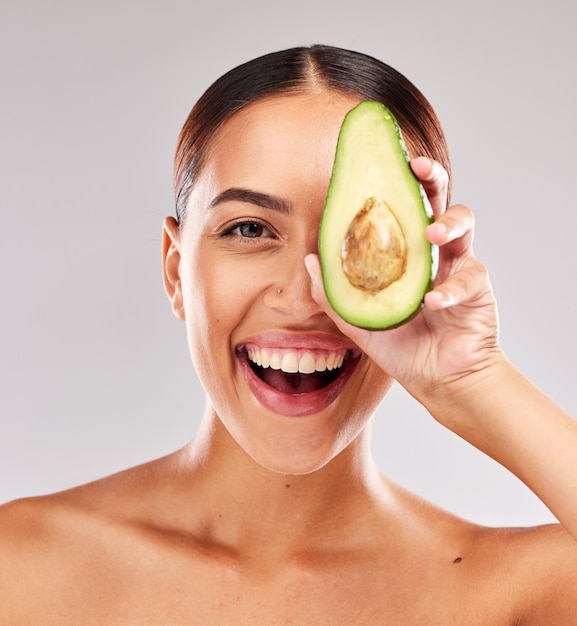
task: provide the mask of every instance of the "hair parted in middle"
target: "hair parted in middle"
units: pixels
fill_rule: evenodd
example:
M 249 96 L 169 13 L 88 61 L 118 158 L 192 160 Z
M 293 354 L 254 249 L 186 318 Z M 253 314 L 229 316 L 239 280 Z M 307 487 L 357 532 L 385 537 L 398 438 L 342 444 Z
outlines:
M 355 96 L 362 100 L 375 100 L 385 105 L 397 119 L 411 156 L 427 156 L 439 162 L 451 174 L 448 146 L 441 125 L 429 101 L 404 75 L 385 63 L 362 53 L 325 45 L 314 45 L 309 47 L 297 47 L 267 54 L 242 64 L 224 74 L 208 88 L 193 107 L 179 135 L 174 162 L 174 184 L 177 220 L 182 224 L 185 219 L 190 192 L 206 158 L 207 148 L 218 129 L 237 112 L 252 103 L 279 95 L 319 90 L 331 90 Z

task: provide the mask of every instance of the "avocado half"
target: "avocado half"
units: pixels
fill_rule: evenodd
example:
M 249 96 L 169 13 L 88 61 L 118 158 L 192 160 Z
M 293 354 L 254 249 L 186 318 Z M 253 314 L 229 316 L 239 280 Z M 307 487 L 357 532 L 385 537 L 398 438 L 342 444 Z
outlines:
M 319 251 L 325 292 L 332 307 L 342 318 L 354 325 L 369 329 L 384 329 L 397 327 L 410 319 L 421 309 L 425 293 L 432 287 L 437 267 L 437 249 L 426 238 L 425 229 L 433 220 L 432 211 L 424 190 L 410 168 L 409 157 L 400 129 L 393 115 L 379 102 L 363 101 L 346 114 L 340 130 L 331 178 L 322 216 L 319 235 Z

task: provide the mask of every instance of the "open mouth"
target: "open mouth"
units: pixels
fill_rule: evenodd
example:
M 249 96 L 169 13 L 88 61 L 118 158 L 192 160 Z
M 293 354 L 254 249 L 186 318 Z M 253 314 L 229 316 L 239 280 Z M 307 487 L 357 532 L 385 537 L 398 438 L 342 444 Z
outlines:
M 348 349 L 343 349 L 335 351 L 311 350 L 264 349 L 251 345 L 242 347 L 241 351 L 254 374 L 267 385 L 283 393 L 298 396 L 325 389 L 342 376 L 358 359 L 359 355 Z

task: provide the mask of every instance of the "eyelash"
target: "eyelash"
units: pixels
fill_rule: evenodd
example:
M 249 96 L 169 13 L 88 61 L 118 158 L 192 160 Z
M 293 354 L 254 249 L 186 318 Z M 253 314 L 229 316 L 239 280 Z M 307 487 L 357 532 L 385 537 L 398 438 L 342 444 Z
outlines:
M 248 243 L 254 240 L 276 238 L 276 236 L 268 226 L 256 220 L 242 220 L 244 221 L 239 221 L 226 228 L 220 235 L 221 238 L 230 238 L 235 237 L 244 242 Z M 259 230 L 259 235 L 255 236 L 246 236 L 242 234 L 241 230 L 243 226 L 248 226 L 257 227 Z

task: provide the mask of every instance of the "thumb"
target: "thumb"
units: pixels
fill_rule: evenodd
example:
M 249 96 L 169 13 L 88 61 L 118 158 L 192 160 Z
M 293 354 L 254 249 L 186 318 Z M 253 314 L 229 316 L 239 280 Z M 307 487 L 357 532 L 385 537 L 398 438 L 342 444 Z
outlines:
M 305 257 L 305 265 L 311 281 L 311 294 L 313 298 L 323 309 L 329 315 L 334 312 L 327 299 L 324 290 L 319 256 L 316 254 L 310 254 Z
M 332 307 L 327 298 L 324 289 L 321 269 L 319 256 L 315 254 L 310 254 L 305 257 L 305 265 L 311 280 L 311 294 L 313 298 L 319 305 L 325 313 L 336 325 L 341 331 L 355 342 L 363 350 L 363 344 L 369 339 L 369 332 L 365 330 L 350 324 L 341 318 Z

